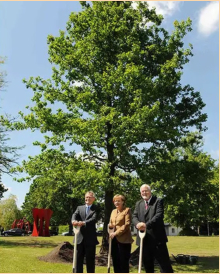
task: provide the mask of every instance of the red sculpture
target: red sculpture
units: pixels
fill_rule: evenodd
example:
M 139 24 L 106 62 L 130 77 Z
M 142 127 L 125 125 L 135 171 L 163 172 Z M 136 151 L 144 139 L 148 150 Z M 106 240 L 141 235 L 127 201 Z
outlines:
M 14 220 L 13 225 L 12 223 L 12 228 L 19 228 L 23 229 L 28 232 L 29 231 L 31 230 L 30 226 L 30 222 L 28 221 L 27 220 L 24 216 L 22 219 L 18 219 Z
M 32 210 L 34 219 L 33 230 L 32 236 L 50 236 L 49 230 L 49 226 L 51 215 L 52 217 L 53 211 L 50 209 L 41 209 L 35 208 L 33 209 Z

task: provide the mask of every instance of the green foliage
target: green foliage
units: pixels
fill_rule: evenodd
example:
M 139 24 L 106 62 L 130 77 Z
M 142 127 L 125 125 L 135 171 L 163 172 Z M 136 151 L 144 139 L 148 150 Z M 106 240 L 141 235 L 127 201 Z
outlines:
M 9 198 L 4 200 L 0 201 L 0 227 L 2 227 L 5 229 L 3 230 L 10 229 L 15 219 L 20 219 L 23 217 L 20 210 L 18 208 L 16 202 L 17 199 L 15 195 L 10 195 Z
M 0 183 L 0 200 L 3 196 L 4 192 L 5 192 L 9 189 L 5 188 L 4 184 L 2 184 L 1 180 Z M 0 181 L 1 179 L 1 174 L 0 176 Z
M 68 232 L 69 230 L 69 226 L 67 225 L 59 225 L 58 229 L 58 233 L 61 234 L 64 232 Z
M 100 227 L 96 230 L 100 231 L 103 231 L 103 227 Z
M 149 10 L 147 2 L 138 2 L 136 10 L 132 6 L 132 2 L 126 1 L 95 1 L 90 5 L 85 2 L 81 3 L 84 10 L 78 13 L 71 13 L 67 24 L 66 31 L 61 31 L 58 37 L 48 35 L 49 55 L 49 60 L 53 66 L 51 79 L 45 80 L 40 77 L 32 77 L 28 80 L 24 80 L 26 87 L 32 89 L 34 93 L 32 100 L 34 104 L 29 114 L 20 113 L 20 121 L 12 123 L 7 119 L 3 119 L 5 125 L 14 130 L 30 129 L 33 131 L 38 130 L 45 135 L 45 143 L 35 142 L 42 149 L 42 153 L 35 157 L 29 157 L 29 161 L 24 161 L 22 166 L 15 170 L 28 172 L 29 178 L 36 177 L 40 180 L 59 186 L 64 182 L 72 183 L 71 191 L 74 198 L 82 197 L 85 191 L 89 189 L 96 191 L 100 201 L 104 201 L 104 239 L 107 244 L 107 226 L 112 208 L 112 196 L 119 191 L 127 192 L 129 203 L 133 203 L 136 198 L 131 191 L 137 191 L 140 182 L 130 174 L 136 171 L 142 179 L 145 168 L 153 163 L 157 155 L 165 155 L 176 147 L 180 145 L 181 140 L 194 126 L 199 132 L 203 130 L 202 123 L 208 118 L 202 111 L 204 104 L 199 93 L 193 89 L 190 85 L 182 86 L 180 82 L 183 66 L 189 62 L 192 46 L 184 47 L 183 38 L 191 29 L 191 19 L 174 23 L 174 31 L 170 34 L 161 26 L 162 16 L 156 15 L 155 10 Z M 79 145 L 84 153 L 82 157 L 77 158 L 75 154 L 65 151 L 63 144 L 71 146 L 75 144 Z
M 17 164 L 17 160 L 19 155 L 17 153 L 18 149 L 20 149 L 23 147 L 13 147 L 8 145 L 8 141 L 11 139 L 7 137 L 7 129 L 2 124 L 1 118 L 0 120 L 0 199 L 2 198 L 4 193 L 8 190 L 3 184 L 1 180 L 1 175 L 2 173 L 11 174 L 10 168 L 14 165 L 12 164 Z M 0 70 L 0 90 L 1 92 L 6 83 L 5 77 L 6 75 L 5 71 Z M 0 65 L 4 65 L 5 59 L 0 57 Z M 7 119 L 10 121 L 14 121 L 8 117 Z
M 189 227 L 182 229 L 179 233 L 178 235 L 181 236 L 199 236 L 197 232 L 191 228 Z
M 11 169 L 14 164 L 17 164 L 17 161 L 19 156 L 20 155 L 16 152 L 20 149 L 24 147 L 13 147 L 8 145 L 10 138 L 7 137 L 7 129 L 6 131 L 5 127 L 1 126 L 1 120 L 0 122 L 0 173 L 12 174 L 12 173 Z
M 50 208 L 53 212 L 50 222 L 51 225 L 71 224 L 71 217 L 74 211 L 79 203 L 83 203 L 82 199 L 78 198 L 73 198 L 71 182 L 65 181 L 65 177 L 62 182 L 57 179 L 52 180 L 51 178 L 46 179 L 43 177 L 39 177 L 35 179 L 30 187 L 30 191 L 26 195 L 24 204 L 22 206 L 22 212 L 29 220 L 29 221 L 33 222 L 32 209 L 35 208 Z
M 151 186 L 157 194 L 165 198 L 165 203 L 166 221 L 181 227 L 197 226 L 208 220 L 214 222 L 218 221 L 218 214 L 219 202 L 218 198 L 219 194 L 219 188 L 218 167 L 209 154 L 203 152 L 201 148 L 202 144 L 201 136 L 196 133 L 190 133 L 187 137 L 182 139 L 181 146 L 165 154 L 159 154 L 158 153 L 151 166 L 147 167 L 145 171 L 141 173 L 141 176 L 148 178 L 150 177 L 152 182 Z

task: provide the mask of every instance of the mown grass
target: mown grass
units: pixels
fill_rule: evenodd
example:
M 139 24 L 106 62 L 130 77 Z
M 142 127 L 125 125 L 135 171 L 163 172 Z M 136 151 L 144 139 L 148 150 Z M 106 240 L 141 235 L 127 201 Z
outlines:
M 74 237 L 68 236 L 38 237 L 0 237 L 0 273 L 72 273 L 72 263 L 52 263 L 41 261 L 37 258 L 47 254 L 59 244 L 65 241 L 72 243 Z M 189 237 L 171 236 L 169 238 L 168 247 L 172 262 L 173 268 L 175 273 L 219 273 L 219 237 Z M 194 255 L 199 256 L 199 262 L 195 265 L 181 265 L 176 263 L 171 255 L 172 254 L 176 255 L 181 254 Z M 96 266 L 96 273 L 107 273 L 107 267 L 100 267 Z M 137 268 L 131 268 L 129 272 L 137 273 Z M 135 242 L 132 246 L 132 250 L 133 252 L 136 248 Z M 100 244 L 97 247 L 97 254 L 100 249 Z M 158 267 L 156 267 L 156 272 L 160 272 Z M 99 241 L 101 244 L 101 237 L 99 237 Z M 111 269 L 113 273 L 112 267 Z

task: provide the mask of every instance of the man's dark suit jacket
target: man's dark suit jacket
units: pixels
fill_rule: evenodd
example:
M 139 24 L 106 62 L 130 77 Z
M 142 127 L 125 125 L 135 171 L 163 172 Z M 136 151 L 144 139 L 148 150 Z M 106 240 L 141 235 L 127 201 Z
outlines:
M 136 228 L 137 223 L 142 222 L 146 223 L 147 228 L 146 231 L 146 235 L 144 239 L 144 242 L 148 242 L 158 244 L 167 242 L 168 241 L 165 230 L 163 218 L 164 217 L 164 213 L 163 200 L 152 195 L 147 211 L 145 207 L 145 202 L 143 199 L 137 202 L 135 208 L 133 215 L 132 221 Z M 138 234 L 137 233 L 136 243 L 139 247 L 140 243 L 140 239 Z
M 98 216 L 97 211 L 97 206 L 92 204 L 89 211 L 87 217 L 86 214 L 86 205 L 80 206 L 78 206 L 76 210 L 72 216 L 72 222 L 73 220 L 78 221 L 85 221 L 86 224 L 81 227 L 80 230 L 79 234 L 77 236 L 77 244 L 80 244 L 84 238 L 84 244 L 87 245 L 95 245 L 99 244 L 96 234 L 96 224 Z

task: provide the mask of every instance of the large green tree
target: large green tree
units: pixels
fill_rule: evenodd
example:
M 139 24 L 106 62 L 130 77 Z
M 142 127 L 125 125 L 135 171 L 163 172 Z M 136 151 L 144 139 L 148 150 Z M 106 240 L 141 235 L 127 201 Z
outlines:
M 20 113 L 21 121 L 14 123 L 4 122 L 12 129 L 20 130 L 29 128 L 33 131 L 40 130 L 45 136 L 45 143 L 38 144 L 46 151 L 49 145 L 60 146 L 64 142 L 70 145 L 75 144 L 80 145 L 84 154 L 84 158 L 95 166 L 92 173 L 85 169 L 81 173 L 82 178 L 86 174 L 89 181 L 93 178 L 97 184 L 95 189 L 103 189 L 104 193 L 105 209 L 103 247 L 107 240 L 106 230 L 112 208 L 112 197 L 117 186 L 124 174 L 144 169 L 158 152 L 170 150 L 179 145 L 180 139 L 193 127 L 202 130 L 202 124 L 206 119 L 206 115 L 201 112 L 204 105 L 199 93 L 193 89 L 190 85 L 182 86 L 180 82 L 183 67 L 192 55 L 192 46 L 184 47 L 183 38 L 191 29 L 191 19 L 174 23 L 174 31 L 170 34 L 161 26 L 162 16 L 156 14 L 155 10 L 149 10 L 147 2 L 138 2 L 135 10 L 130 1 L 100 1 L 89 4 L 84 1 L 82 3 L 83 11 L 71 14 L 65 31 L 61 31 L 58 37 L 48 35 L 49 55 L 49 60 L 53 66 L 51 79 L 46 80 L 38 77 L 25 80 L 26 86 L 34 91 L 33 101 L 35 105 L 30 108 L 30 114 Z M 96 171 L 98 175 L 94 177 Z
M 158 153 L 150 166 L 146 168 L 145 173 L 141 175 L 146 178 L 146 180 L 150 179 L 152 188 L 161 196 L 165 198 L 165 210 L 166 220 L 177 226 L 184 228 L 196 227 L 207 221 L 212 222 L 218 222 L 218 214 L 219 202 L 218 198 L 219 194 L 219 179 L 217 178 L 218 168 L 214 159 L 202 150 L 203 143 L 201 137 L 198 133 L 192 133 L 183 138 L 179 147 L 166 154 L 161 155 Z

